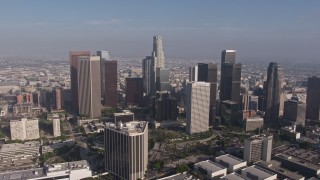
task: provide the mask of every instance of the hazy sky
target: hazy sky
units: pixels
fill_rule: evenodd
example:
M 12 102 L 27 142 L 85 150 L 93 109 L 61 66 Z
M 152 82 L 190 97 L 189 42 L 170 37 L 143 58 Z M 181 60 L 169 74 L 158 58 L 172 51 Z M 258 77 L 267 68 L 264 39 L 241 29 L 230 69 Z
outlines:
M 163 36 L 165 57 L 180 57 L 219 58 L 222 49 L 237 49 L 239 59 L 251 59 L 259 61 L 280 60 L 307 60 L 320 61 L 320 0 L 270 0 L 266 1 L 248 0 L 162 0 L 116 0 L 112 1 L 102 0 L 22 0 L 18 1 L 0 1 L 0 56 L 26 55 L 67 56 L 69 50 L 87 50 L 95 51 L 100 49 L 109 50 L 112 56 L 123 57 L 142 57 L 150 54 L 152 47 L 152 36 L 158 34 Z

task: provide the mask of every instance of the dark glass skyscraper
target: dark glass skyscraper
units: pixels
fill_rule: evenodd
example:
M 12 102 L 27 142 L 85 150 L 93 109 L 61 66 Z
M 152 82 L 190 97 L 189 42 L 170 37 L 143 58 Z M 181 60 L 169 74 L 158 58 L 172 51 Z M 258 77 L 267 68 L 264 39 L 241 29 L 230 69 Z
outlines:
M 105 70 L 105 75 L 104 80 L 105 78 L 105 84 L 104 101 L 104 105 L 108 107 L 117 107 L 117 61 L 105 61 L 105 67 L 104 72 Z
M 97 56 L 100 56 L 100 65 L 101 81 L 101 94 L 103 100 L 105 97 L 105 62 L 106 60 L 110 60 L 110 56 L 108 51 L 97 51 Z
M 240 93 L 241 77 L 241 72 L 242 64 L 236 64 L 235 61 L 236 51 L 234 50 L 224 50 L 222 51 L 221 64 L 221 72 L 220 93 L 220 102 L 227 100 L 230 100 L 239 104 L 241 103 Z
M 143 105 L 143 79 L 141 78 L 126 78 L 126 104 L 132 106 L 132 105 L 141 106 Z
M 146 94 L 147 95 L 151 95 L 155 93 L 155 70 L 154 65 L 155 62 L 153 57 L 149 56 L 146 57 L 146 58 L 142 60 L 142 70 L 144 91 Z
M 307 98 L 306 105 L 306 119 L 316 120 L 320 120 L 320 112 L 319 114 L 320 108 L 320 77 L 318 77 L 312 76 L 314 77 L 309 77 L 308 80 Z
M 281 89 L 282 73 L 282 66 L 275 62 L 270 62 L 268 69 L 267 76 L 267 80 L 264 87 L 265 99 L 265 124 L 268 126 L 275 126 L 278 124 L 278 120 L 280 108 Z
M 223 50 L 222 53 L 221 59 L 221 63 L 233 63 L 233 64 L 235 63 L 236 55 L 236 51 L 234 50 Z
M 90 56 L 90 51 L 70 51 L 69 54 L 70 70 L 71 86 L 71 90 L 72 104 L 72 108 L 74 112 L 78 114 L 79 101 L 78 98 L 78 64 L 77 57 L 80 56 Z

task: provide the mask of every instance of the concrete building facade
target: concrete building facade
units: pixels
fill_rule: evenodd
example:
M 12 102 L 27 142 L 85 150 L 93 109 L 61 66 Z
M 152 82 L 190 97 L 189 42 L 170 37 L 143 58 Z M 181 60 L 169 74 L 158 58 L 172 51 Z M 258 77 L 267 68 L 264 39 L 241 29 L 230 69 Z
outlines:
M 19 120 L 11 120 L 10 123 L 11 140 L 29 140 L 36 139 L 40 138 L 39 133 L 39 122 L 37 118 L 31 119 L 23 118 Z
M 209 124 L 210 102 L 210 83 L 202 82 L 192 82 L 187 84 L 187 97 L 186 118 L 186 129 L 188 134 L 199 133 L 204 132 L 209 130 Z

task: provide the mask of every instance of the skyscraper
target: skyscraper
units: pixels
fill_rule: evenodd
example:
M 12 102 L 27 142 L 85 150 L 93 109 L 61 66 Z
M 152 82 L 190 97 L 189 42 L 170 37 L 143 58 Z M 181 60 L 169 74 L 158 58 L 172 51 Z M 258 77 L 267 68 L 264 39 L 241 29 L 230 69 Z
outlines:
M 158 68 L 157 66 L 156 71 L 156 91 L 170 91 L 169 72 L 169 69 L 165 68 Z
M 108 107 L 117 107 L 117 61 L 105 61 L 105 73 L 104 77 L 105 81 L 104 96 L 104 105 Z
M 189 134 L 204 132 L 209 130 L 209 125 L 210 103 L 210 83 L 202 82 L 191 82 L 187 84 L 187 96 L 186 117 L 186 129 Z
M 101 79 L 101 94 L 103 100 L 105 97 L 105 62 L 106 60 L 110 60 L 110 56 L 109 51 L 97 51 L 97 56 L 100 56 L 100 69 L 101 77 L 100 75 Z
M 144 179 L 144 176 L 147 169 L 148 161 L 148 123 L 144 121 L 137 122 L 131 121 L 133 122 L 121 123 L 120 121 L 118 125 L 110 124 L 106 127 L 105 132 L 105 169 L 109 172 L 121 179 L 131 180 Z
M 264 87 L 265 97 L 265 106 L 264 104 L 265 110 L 265 122 L 267 126 L 277 126 L 280 109 L 281 88 L 282 74 L 282 66 L 275 62 L 270 62 L 268 69 L 267 76 L 267 80 Z
M 142 70 L 144 91 L 146 94 L 147 95 L 151 95 L 155 93 L 155 73 L 154 64 L 155 62 L 153 57 L 149 56 L 146 57 L 146 58 L 142 60 Z
M 76 59 L 78 60 L 78 70 L 79 100 L 79 113 L 80 115 L 84 115 L 90 118 L 97 118 L 101 116 L 101 93 L 100 82 L 101 84 L 100 77 L 100 57 L 98 56 L 90 56 L 92 57 L 84 56 L 80 56 Z
M 190 68 L 190 81 L 195 81 L 206 82 L 210 83 L 210 114 L 209 121 L 211 125 L 215 120 L 216 110 L 217 88 L 217 79 L 218 73 L 217 75 L 218 69 L 218 68 L 217 64 L 209 63 L 198 63 L 198 65 Z
M 155 57 L 156 57 L 155 63 L 155 67 L 165 68 L 163 67 L 165 67 L 164 62 L 165 61 L 164 56 L 162 40 L 162 37 L 160 36 L 154 36 L 153 39 L 153 49 L 152 56 Z
M 236 50 L 223 50 L 222 53 L 221 59 L 221 63 L 230 63 L 234 64 L 235 63 L 236 55 Z
M 220 93 L 220 102 L 227 100 L 230 100 L 235 102 L 239 104 L 241 103 L 240 93 L 241 77 L 241 72 L 242 64 L 237 64 L 235 63 L 236 51 L 234 50 L 224 50 L 222 51 L 221 62 L 221 72 Z
M 77 57 L 80 56 L 90 56 L 90 51 L 70 51 L 69 54 L 70 71 L 71 87 L 71 91 L 72 107 L 73 111 L 78 114 L 79 101 L 78 98 L 78 64 Z
M 254 163 L 261 160 L 267 162 L 269 162 L 271 159 L 272 143 L 273 137 L 271 136 L 262 136 L 264 135 L 259 136 L 255 135 L 257 136 L 248 137 L 250 138 L 245 139 L 244 156 L 244 158 L 243 159 L 247 161 L 249 163 Z
M 316 120 L 320 120 L 320 81 L 320 77 L 316 77 L 314 76 L 308 78 L 308 83 L 306 107 L 306 119 Z
M 143 104 L 143 79 L 141 78 L 126 78 L 126 104 L 130 106 L 134 106 L 134 105 L 138 106 L 142 106 Z
M 299 125 L 304 126 L 305 124 L 306 104 L 301 102 L 292 100 L 289 100 L 284 102 L 284 113 L 283 118 L 291 122 L 296 125 Z

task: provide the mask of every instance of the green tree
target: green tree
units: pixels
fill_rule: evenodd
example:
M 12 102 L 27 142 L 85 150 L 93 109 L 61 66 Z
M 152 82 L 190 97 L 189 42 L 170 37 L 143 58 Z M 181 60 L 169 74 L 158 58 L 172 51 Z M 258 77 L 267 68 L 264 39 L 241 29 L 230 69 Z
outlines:
M 177 173 L 181 173 L 189 171 L 191 169 L 185 164 L 181 164 L 176 166 L 176 171 Z

